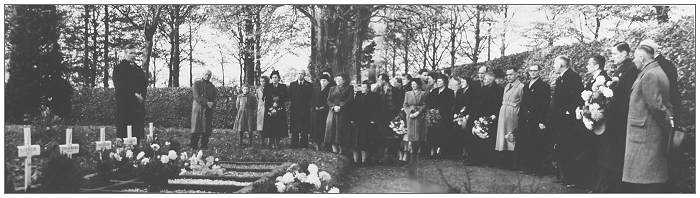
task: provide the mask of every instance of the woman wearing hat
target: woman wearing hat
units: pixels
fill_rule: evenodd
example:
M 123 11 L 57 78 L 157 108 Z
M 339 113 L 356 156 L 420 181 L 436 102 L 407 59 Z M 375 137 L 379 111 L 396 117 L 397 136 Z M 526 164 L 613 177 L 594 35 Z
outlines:
M 268 139 L 273 149 L 279 148 L 279 140 L 282 138 L 287 137 L 288 133 L 286 104 L 288 101 L 287 85 L 281 83 L 281 77 L 278 71 L 273 71 L 270 76 L 272 82 L 267 89 L 265 94 L 265 102 L 266 112 L 263 136 Z

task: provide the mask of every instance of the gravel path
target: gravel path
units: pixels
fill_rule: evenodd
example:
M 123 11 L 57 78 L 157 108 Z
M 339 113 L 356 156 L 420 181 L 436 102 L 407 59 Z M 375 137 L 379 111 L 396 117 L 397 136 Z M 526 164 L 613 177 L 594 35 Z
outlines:
M 556 182 L 555 176 L 534 176 L 521 174 L 516 171 L 487 167 L 467 166 L 458 161 L 452 160 L 421 160 L 418 165 L 418 179 L 409 179 L 406 167 L 392 166 L 380 166 L 358 167 L 352 170 L 346 175 L 343 193 L 446 193 L 451 192 L 472 193 L 576 193 L 576 190 L 571 190 Z M 440 176 L 438 168 L 443 171 L 444 179 Z M 445 184 L 445 180 L 452 186 L 452 190 Z

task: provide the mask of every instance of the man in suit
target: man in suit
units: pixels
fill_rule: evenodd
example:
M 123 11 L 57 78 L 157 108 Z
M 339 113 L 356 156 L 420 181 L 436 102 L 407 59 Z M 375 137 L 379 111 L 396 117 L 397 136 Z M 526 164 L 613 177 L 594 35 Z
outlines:
M 606 114 L 607 119 L 605 132 L 599 136 L 597 148 L 597 170 L 594 181 L 593 192 L 618 192 L 620 189 L 621 177 L 625 148 L 625 142 L 627 122 L 627 116 L 629 108 L 629 96 L 632 85 L 637 77 L 638 71 L 630 56 L 631 48 L 626 42 L 618 42 L 609 50 L 613 53 L 611 58 L 614 64 L 617 68 L 615 74 L 611 75 L 613 82 L 610 87 L 613 89 L 613 98 L 611 102 L 607 107 Z
M 653 57 L 655 50 L 650 45 L 641 44 L 635 51 L 635 63 L 640 72 L 632 87 L 630 94 L 629 111 L 627 118 L 627 128 L 626 147 L 623 168 L 622 181 L 629 187 L 628 191 L 637 193 L 646 192 L 664 192 L 664 184 L 669 180 L 668 151 L 669 135 L 672 131 L 672 107 L 669 94 L 670 84 L 665 72 Z
M 571 61 L 567 56 L 561 55 L 554 58 L 554 70 L 557 72 L 556 79 L 550 79 L 555 81 L 555 90 L 552 97 L 550 111 L 549 111 L 551 127 L 549 128 L 555 139 L 554 142 L 555 157 L 559 168 L 559 173 L 564 184 L 568 187 L 575 187 L 575 184 L 582 184 L 581 177 L 580 168 L 575 160 L 582 158 L 582 142 L 580 141 L 584 135 L 581 124 L 575 119 L 576 108 L 584 104 L 580 96 L 583 89 L 582 79 L 571 67 Z
M 311 99 L 313 89 L 311 83 L 305 80 L 306 75 L 306 71 L 303 70 L 297 73 L 298 79 L 292 82 L 291 82 L 289 87 L 290 101 L 291 130 L 292 136 L 291 143 L 292 147 L 301 148 L 306 148 L 308 144 L 310 127 L 311 124 L 312 98 Z
M 112 75 L 115 88 L 116 106 L 116 121 L 117 137 L 124 138 L 127 136 L 127 125 L 132 125 L 132 136 L 137 138 L 140 143 L 144 137 L 145 103 L 147 81 L 145 73 L 140 66 L 135 63 L 137 54 L 137 50 L 133 48 L 124 51 L 124 58 L 115 68 Z
M 515 149 L 519 167 L 523 173 L 534 173 L 539 175 L 543 174 L 543 161 L 547 148 L 545 145 L 550 145 L 549 140 L 545 135 L 544 131 L 546 128 L 546 117 L 549 105 L 550 97 L 550 88 L 540 77 L 540 65 L 532 65 L 527 68 L 527 72 L 529 76 L 530 80 L 523 88 L 523 93 L 521 103 L 521 108 L 519 112 L 519 131 L 517 129 Z

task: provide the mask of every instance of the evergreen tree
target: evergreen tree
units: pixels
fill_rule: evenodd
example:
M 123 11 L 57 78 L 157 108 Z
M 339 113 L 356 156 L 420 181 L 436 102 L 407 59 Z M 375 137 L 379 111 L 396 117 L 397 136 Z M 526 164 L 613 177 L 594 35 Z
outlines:
M 37 114 L 41 106 L 49 107 L 53 113 L 65 118 L 71 110 L 70 100 L 73 90 L 71 84 L 66 80 L 68 69 L 63 63 L 58 41 L 59 35 L 59 27 L 61 18 L 55 6 L 49 5 L 17 5 L 12 8 L 11 16 L 6 26 L 8 30 L 9 52 L 9 78 L 6 84 L 6 92 L 5 111 L 6 121 L 10 123 L 26 123 L 26 118 Z

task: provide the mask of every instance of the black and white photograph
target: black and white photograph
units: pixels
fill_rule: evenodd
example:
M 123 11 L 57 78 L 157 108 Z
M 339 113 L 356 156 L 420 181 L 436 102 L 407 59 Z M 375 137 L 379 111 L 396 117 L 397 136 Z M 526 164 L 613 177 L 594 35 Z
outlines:
M 486 1 L 420 2 L 383 1 L 339 2 L 301 1 L 224 2 L 188 1 L 178 2 L 118 1 L 35 2 L 3 2 L 4 34 L 3 138 L 4 196 L 99 195 L 152 196 L 176 193 L 200 196 L 207 194 L 339 194 L 411 194 L 419 196 L 485 194 L 489 196 L 555 194 L 559 196 L 582 194 L 609 196 L 649 194 L 688 195 L 696 194 L 696 4 L 692 1 L 627 4 L 582 1 L 546 2 Z

